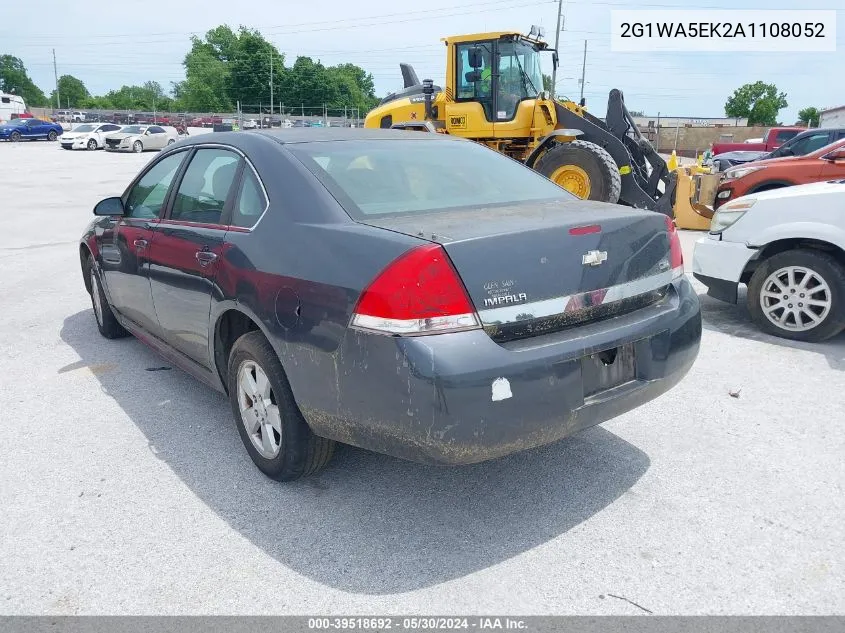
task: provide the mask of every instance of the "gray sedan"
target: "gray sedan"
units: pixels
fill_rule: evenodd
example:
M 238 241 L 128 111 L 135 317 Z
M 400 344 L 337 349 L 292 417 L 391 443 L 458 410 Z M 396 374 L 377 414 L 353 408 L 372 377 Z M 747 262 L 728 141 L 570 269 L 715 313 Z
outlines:
M 272 478 L 290 481 L 326 465 L 337 441 L 412 460 L 450 464 L 478 462 L 552 442 L 635 408 L 669 390 L 687 373 L 698 353 L 702 325 L 697 295 L 685 277 L 679 239 L 673 223 L 662 214 L 578 199 L 527 167 L 479 144 L 439 134 L 326 128 L 192 137 L 160 153 L 120 195 L 99 202 L 79 244 L 81 269 L 98 329 L 107 339 L 134 334 L 174 364 L 229 396 L 233 416 L 247 452 L 259 469 Z

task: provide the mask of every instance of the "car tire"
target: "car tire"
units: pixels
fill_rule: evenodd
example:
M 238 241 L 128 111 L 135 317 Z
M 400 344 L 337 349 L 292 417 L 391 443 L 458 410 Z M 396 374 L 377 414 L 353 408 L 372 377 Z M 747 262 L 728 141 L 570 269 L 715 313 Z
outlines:
M 618 202 L 621 192 L 621 174 L 613 158 L 604 148 L 592 142 L 575 140 L 570 142 L 556 144 L 542 155 L 534 165 L 534 169 L 565 189 L 579 197 L 599 201 L 614 203 Z
M 98 144 L 96 140 L 92 138 L 88 141 L 86 146 L 89 151 L 93 151 L 98 149 Z
M 21 140 L 21 136 L 19 132 L 15 131 L 10 134 L 9 140 L 12 142 L 18 142 Z
M 143 146 L 142 142 L 139 140 L 133 143 L 133 150 L 135 153 L 139 153 L 143 152 Z
M 776 254 L 758 265 L 748 284 L 747 305 L 753 321 L 763 331 L 782 338 L 807 342 L 819 342 L 829 339 L 845 329 L 845 269 L 834 257 L 822 251 L 807 249 L 796 249 Z
M 266 476 L 279 481 L 290 481 L 317 472 L 329 462 L 334 452 L 335 442 L 315 435 L 307 424 L 294 400 L 286 375 L 275 351 L 261 332 L 253 331 L 240 337 L 233 346 L 229 358 L 227 373 L 228 390 L 234 418 L 243 443 L 253 462 Z M 261 397 L 255 397 L 260 391 Z
M 85 268 L 96 323 L 100 334 L 107 339 L 115 339 L 128 336 L 129 332 L 120 324 L 114 314 L 105 294 L 92 256 L 89 255 Z
M 56 139 L 58 138 L 58 134 L 54 131 L 56 130 L 51 130 L 48 134 L 47 139 L 52 142 L 57 140 Z

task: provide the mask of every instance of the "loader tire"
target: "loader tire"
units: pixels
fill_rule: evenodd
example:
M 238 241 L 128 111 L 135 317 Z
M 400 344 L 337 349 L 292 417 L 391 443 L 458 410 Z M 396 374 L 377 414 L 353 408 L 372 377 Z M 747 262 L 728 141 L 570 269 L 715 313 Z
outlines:
M 534 169 L 562 187 L 580 198 L 612 203 L 618 202 L 621 192 L 621 177 L 619 169 L 611 155 L 602 147 L 592 142 L 576 140 L 569 142 L 556 144 L 542 155 L 534 165 Z

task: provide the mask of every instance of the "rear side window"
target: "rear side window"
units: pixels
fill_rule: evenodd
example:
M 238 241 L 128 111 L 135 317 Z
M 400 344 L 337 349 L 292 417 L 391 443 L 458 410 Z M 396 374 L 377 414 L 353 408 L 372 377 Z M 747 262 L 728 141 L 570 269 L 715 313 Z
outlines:
M 223 211 L 235 178 L 240 157 L 234 152 L 216 148 L 198 149 L 186 170 L 179 186 L 171 214 L 171 219 L 192 222 L 212 224 L 220 224 Z
M 267 201 L 260 183 L 251 169 L 247 167 L 244 172 L 243 182 L 233 208 L 231 224 L 238 227 L 249 228 L 255 225 L 267 206 Z
M 290 151 L 311 170 L 335 196 L 353 217 L 405 214 L 472 206 L 497 205 L 530 200 L 557 199 L 576 199 L 573 195 L 556 185 L 540 174 L 505 156 L 476 143 L 427 139 L 414 134 L 413 139 L 393 139 L 308 143 L 289 146 Z
M 1 99 L 0 97 L 0 101 L 2 101 L 2 103 L 10 103 L 10 98 L 8 97 L 2 97 Z

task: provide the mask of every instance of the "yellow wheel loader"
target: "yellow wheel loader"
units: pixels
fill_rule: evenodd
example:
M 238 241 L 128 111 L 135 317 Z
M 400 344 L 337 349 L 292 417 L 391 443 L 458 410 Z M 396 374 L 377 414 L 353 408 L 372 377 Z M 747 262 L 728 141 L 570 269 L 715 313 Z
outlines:
M 544 89 L 540 53 L 553 52 L 553 63 L 557 64 L 557 55 L 533 30 L 529 36 L 514 32 L 492 32 L 443 38 L 447 54 L 445 87 L 435 86 L 429 78 L 421 82 L 410 64 L 400 64 L 405 89 L 389 95 L 366 116 L 365 128 L 392 128 L 453 134 L 480 142 L 526 164 L 581 198 L 624 204 L 677 217 L 690 215 L 690 222 L 709 225 L 709 208 L 685 197 L 703 189 L 692 180 L 701 176 L 696 169 L 682 168 L 672 171 L 639 131 L 625 105 L 622 93 L 615 89 L 610 92 L 605 120 L 588 113 L 583 103 L 553 99 Z M 683 200 L 676 206 L 679 178 L 684 192 Z

